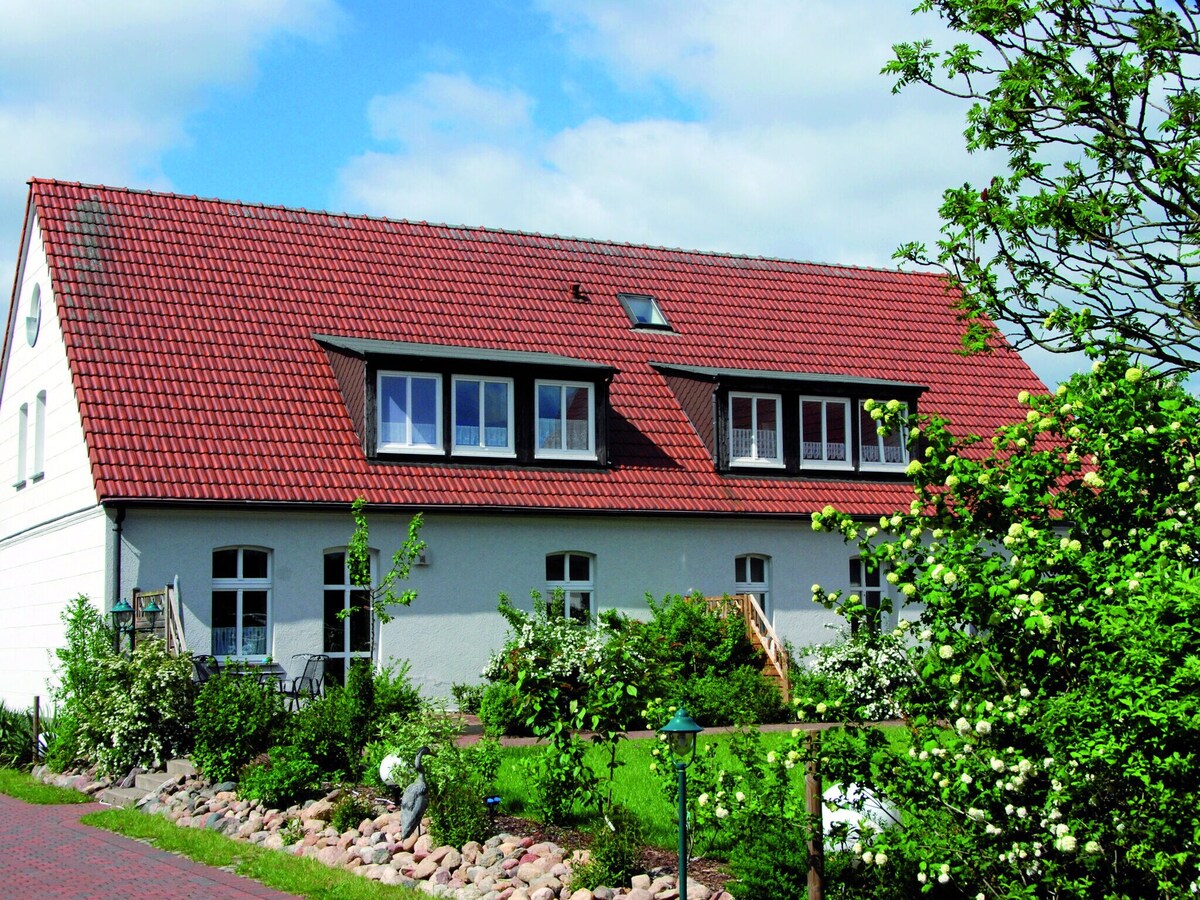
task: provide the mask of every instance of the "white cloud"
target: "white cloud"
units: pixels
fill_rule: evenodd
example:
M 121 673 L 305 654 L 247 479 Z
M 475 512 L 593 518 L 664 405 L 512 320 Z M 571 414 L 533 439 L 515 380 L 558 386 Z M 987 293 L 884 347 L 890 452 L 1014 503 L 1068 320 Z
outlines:
M 397 143 L 395 151 L 365 153 L 349 161 L 340 174 L 341 204 L 395 216 L 846 263 L 891 266 L 891 251 L 907 240 L 936 238 L 940 191 L 949 184 L 985 175 L 983 159 L 968 160 L 961 147 L 962 108 L 921 93 L 894 98 L 880 69 L 893 43 L 934 22 L 911 23 L 903 11 L 865 2 L 771 0 L 760 3 L 649 4 L 632 0 L 558 0 L 546 4 L 574 53 L 600 63 L 616 82 L 634 93 L 651 84 L 685 98 L 700 114 L 686 120 L 592 118 L 543 136 L 530 121 L 534 102 L 517 92 L 473 83 L 468 77 L 427 75 L 405 92 L 373 100 L 368 114 L 376 137 Z
M 59 0 L 29 3 L 24 0 L 0 0 L 0 135 L 0 231 L 6 238 L 0 253 L 0 283 L 12 285 L 16 237 L 20 232 L 28 179 L 34 176 L 123 185 L 170 187 L 159 163 L 165 151 L 187 142 L 186 118 L 205 102 L 208 90 L 248 82 L 255 74 L 255 57 L 267 43 L 284 35 L 317 40 L 337 27 L 339 15 L 331 0 L 130 0 L 118 3 L 101 0 Z
M 530 128 L 531 99 L 516 88 L 502 88 L 479 85 L 466 76 L 431 73 L 423 76 L 413 88 L 402 93 L 374 97 L 368 106 L 367 115 L 372 135 L 378 139 L 391 139 L 407 145 L 419 145 L 429 148 L 437 144 L 449 146 L 518 138 Z

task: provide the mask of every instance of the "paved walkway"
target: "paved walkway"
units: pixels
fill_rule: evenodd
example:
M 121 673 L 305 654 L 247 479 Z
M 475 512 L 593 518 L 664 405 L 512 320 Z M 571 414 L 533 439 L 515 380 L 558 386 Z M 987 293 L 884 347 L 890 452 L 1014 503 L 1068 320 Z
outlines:
M 165 898 L 194 898 L 198 900 L 247 900 L 254 898 L 285 900 L 294 896 L 269 889 L 252 880 L 208 867 L 117 834 L 81 824 L 79 818 L 86 813 L 108 808 L 96 803 L 73 805 L 32 805 L 0 794 L 0 896 L 30 900 L 46 898 L 69 900 L 124 898 L 131 900 L 161 900 Z

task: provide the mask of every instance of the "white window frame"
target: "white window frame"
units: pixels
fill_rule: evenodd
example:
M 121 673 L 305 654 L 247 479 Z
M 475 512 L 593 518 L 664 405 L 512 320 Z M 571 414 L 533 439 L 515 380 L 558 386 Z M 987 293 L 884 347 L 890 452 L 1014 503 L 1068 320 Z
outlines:
M 735 556 L 735 572 L 734 595 L 753 595 L 758 601 L 770 624 L 774 625 L 773 609 L 770 590 L 771 570 L 771 556 L 759 553 L 748 553 Z M 760 560 L 763 564 L 763 580 L 759 581 L 753 580 L 752 563 Z M 740 577 L 739 569 L 743 564 L 745 568 L 744 577 Z
M 783 466 L 782 399 L 782 395 L 772 393 L 730 392 L 727 401 L 727 423 L 729 439 L 729 457 L 730 465 L 778 468 Z M 746 398 L 751 401 L 750 455 L 738 454 L 734 436 L 733 413 L 734 401 Z M 773 402 L 775 409 L 775 453 L 771 456 L 765 456 L 760 451 L 760 430 L 758 426 L 758 403 L 764 399 Z
M 820 396 L 801 396 L 799 400 L 800 428 L 800 468 L 840 469 L 852 470 L 854 465 L 853 426 L 851 404 L 848 398 Z M 830 444 L 827 433 L 828 421 L 828 411 L 831 406 L 839 406 L 843 409 L 844 423 L 844 440 L 843 459 L 830 459 Z M 804 407 L 806 403 L 820 405 L 821 414 L 820 433 L 816 435 L 807 434 L 804 429 Z M 806 454 L 806 445 L 819 445 L 822 456 L 818 459 L 809 459 Z
M 14 487 L 19 490 L 27 486 L 28 421 L 29 413 L 28 404 L 21 404 L 18 410 L 17 432 L 18 430 L 17 441 L 16 477 Z
M 372 613 L 366 613 L 369 619 L 368 650 L 351 650 L 351 619 L 349 615 L 339 620 L 338 624 L 342 631 L 342 650 L 331 650 L 326 647 L 325 632 L 327 628 L 325 602 L 327 593 L 340 592 L 342 599 L 341 610 L 349 610 L 353 593 L 370 594 L 370 587 L 357 587 L 351 584 L 348 566 L 348 548 L 344 547 L 326 548 L 322 553 L 322 635 L 321 652 L 332 660 L 341 660 L 343 664 L 343 678 L 349 671 L 352 659 L 371 659 L 373 646 L 378 636 L 376 619 Z M 341 554 L 343 558 L 342 577 L 339 583 L 329 582 L 326 578 L 326 557 L 332 554 Z M 373 586 L 377 575 L 377 551 L 369 550 L 370 579 Z
M 577 459 L 596 460 L 595 386 L 589 382 L 566 381 L 554 379 L 537 379 L 534 384 L 534 438 L 535 458 L 548 459 Z M 553 448 L 542 448 L 540 434 L 542 417 L 541 412 L 541 391 L 548 386 L 559 389 L 559 400 L 560 412 L 559 421 L 560 435 L 566 435 L 567 427 L 567 406 L 563 395 L 567 389 L 576 388 L 585 390 L 587 394 L 587 448 L 580 450 L 572 450 L 565 447 Z
M 381 371 L 377 374 L 376 396 L 377 451 L 428 454 L 443 454 L 442 389 L 442 378 L 438 373 L 398 371 Z M 384 419 L 385 405 L 383 386 L 386 380 L 404 379 L 406 408 L 412 410 L 412 389 L 414 379 L 433 381 L 435 388 L 435 419 L 433 425 L 435 439 L 431 442 L 414 442 L 411 414 L 407 415 L 402 423 L 403 437 L 400 441 L 385 441 Z
M 451 447 L 454 455 L 515 457 L 514 433 L 515 429 L 514 396 L 514 384 L 513 379 L 470 375 L 453 375 L 451 381 L 451 400 L 452 406 Z M 506 388 L 506 444 L 502 446 L 487 446 L 484 440 L 485 422 L 485 389 L 487 384 L 503 384 Z M 480 418 L 479 429 L 479 442 L 474 444 L 459 443 L 458 402 L 459 386 L 470 382 L 477 386 Z
M 235 613 L 236 629 L 234 645 L 237 653 L 226 653 L 217 651 L 215 640 L 210 632 L 210 644 L 213 655 L 251 661 L 264 661 L 272 652 L 273 638 L 273 551 L 265 547 L 249 545 L 237 545 L 213 548 L 212 553 L 233 550 L 237 551 L 237 576 L 230 578 L 211 578 L 211 595 L 219 592 L 235 592 L 237 596 Z M 245 653 L 245 648 L 243 596 L 245 592 L 266 592 L 265 630 L 262 653 Z M 262 578 L 248 578 L 244 576 L 244 551 L 262 552 L 266 554 L 266 576 Z M 210 629 L 215 630 L 210 622 Z
M 595 576 L 596 558 L 594 554 L 578 551 L 557 551 L 546 555 L 545 560 L 548 565 L 550 558 L 562 557 L 564 578 L 560 580 L 546 579 L 546 594 L 543 599 L 546 604 L 548 612 L 582 624 L 587 624 L 595 620 L 596 612 Z M 585 580 L 570 578 L 570 557 L 582 558 L 587 561 L 589 577 Z M 587 622 L 582 622 L 571 614 L 572 608 L 580 608 L 576 601 L 582 593 L 587 595 L 586 604 Z M 563 596 L 562 608 L 552 609 L 555 591 L 562 591 Z
M 853 556 L 848 560 L 848 594 L 857 594 L 866 610 L 876 609 L 877 613 L 873 616 L 868 612 L 865 625 L 869 633 L 877 635 L 892 626 L 890 620 L 895 616 L 895 608 L 889 614 L 884 609 L 885 601 L 891 598 L 883 564 L 879 564 L 871 571 L 861 557 Z M 852 631 L 857 630 L 857 626 L 852 626 Z
M 32 467 L 31 480 L 35 482 L 42 480 L 45 476 L 45 444 L 47 401 L 47 392 L 43 390 L 36 395 L 34 426 Z
M 908 403 L 900 403 L 903 409 L 902 422 L 895 433 L 899 440 L 899 448 L 889 448 L 885 444 L 885 438 L 877 433 L 878 420 L 873 419 L 865 409 L 866 400 L 859 400 L 857 406 L 859 432 L 859 470 L 885 472 L 903 471 L 909 463 L 908 444 L 908 426 L 904 424 L 908 416 Z M 867 460 L 868 447 L 873 447 L 879 460 Z M 890 449 L 899 451 L 892 454 L 897 458 L 891 460 L 885 460 Z

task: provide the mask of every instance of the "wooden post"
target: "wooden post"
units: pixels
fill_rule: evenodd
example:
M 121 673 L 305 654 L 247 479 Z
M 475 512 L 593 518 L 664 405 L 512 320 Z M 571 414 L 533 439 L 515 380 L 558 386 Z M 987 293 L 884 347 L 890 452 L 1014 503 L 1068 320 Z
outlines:
M 33 763 L 37 764 L 40 760 L 40 696 L 35 695 L 33 702 L 32 723 L 32 739 L 33 743 L 32 754 Z
M 818 753 L 819 749 L 819 740 L 816 732 L 810 732 L 807 738 L 809 759 L 806 768 L 805 787 L 806 807 L 810 825 L 808 887 L 808 900 L 824 900 L 823 887 L 824 847 L 822 797 L 823 792 Z

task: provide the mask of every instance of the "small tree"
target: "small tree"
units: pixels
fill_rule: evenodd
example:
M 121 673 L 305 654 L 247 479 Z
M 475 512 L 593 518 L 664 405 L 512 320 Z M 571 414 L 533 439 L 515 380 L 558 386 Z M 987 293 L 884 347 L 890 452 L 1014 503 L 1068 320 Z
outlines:
M 355 527 L 347 548 L 347 566 L 351 584 L 362 589 L 366 598 L 364 606 L 344 610 L 338 614 L 343 618 L 362 608 L 366 608 L 371 618 L 371 656 L 373 664 L 381 662 L 376 658 L 378 627 L 394 619 L 391 611 L 394 606 L 409 606 L 417 595 L 416 589 L 410 588 L 397 592 L 397 583 L 406 581 L 409 577 L 412 565 L 419 559 L 426 547 L 419 534 L 424 521 L 421 513 L 415 514 L 409 523 L 405 540 L 393 555 L 391 567 L 376 584 L 372 584 L 370 558 L 369 528 L 365 512 L 366 499 L 360 496 L 351 504 Z
M 985 185 L 964 184 L 944 192 L 942 238 L 932 255 L 920 242 L 901 247 L 896 256 L 942 266 L 961 288 L 968 347 L 982 348 L 994 330 L 988 318 L 1017 326 L 1020 346 L 1034 344 L 1057 352 L 1097 348 L 1136 354 L 1175 370 L 1200 371 L 1200 240 L 1200 35 L 1195 4 L 1161 0 L 921 0 L 917 12 L 934 11 L 964 41 L 939 51 L 927 40 L 898 44 L 885 72 L 896 77 L 895 91 L 920 83 L 967 102 L 965 141 L 969 151 L 1003 151 L 1004 167 Z
M 838 530 L 878 567 L 906 600 L 924 604 L 910 660 L 922 686 L 901 699 L 911 727 L 911 750 L 897 756 L 876 729 L 847 729 L 840 754 L 827 742 L 833 777 L 871 787 L 902 808 L 904 825 L 864 842 L 861 852 L 911 866 L 927 890 L 939 881 L 960 897 L 1184 897 L 1200 880 L 1200 673 L 1200 472 L 1200 404 L 1172 381 L 1115 358 L 1071 379 L 1052 396 L 1019 396 L 1029 409 L 1025 421 L 1003 428 L 987 443 L 958 439 L 936 418 L 913 430 L 911 475 L 917 491 L 911 509 L 869 524 L 827 509 L 812 518 L 816 530 Z M 882 428 L 889 425 L 887 408 L 876 406 Z

